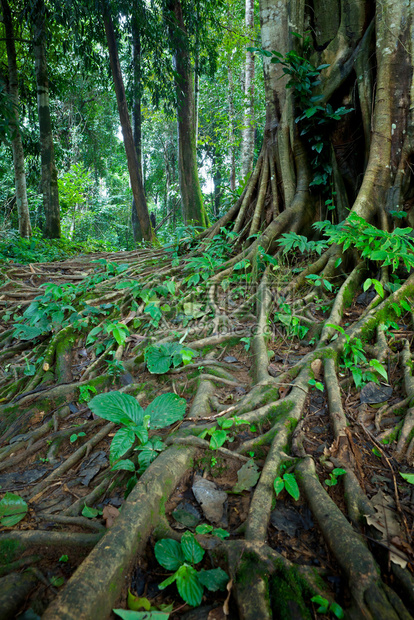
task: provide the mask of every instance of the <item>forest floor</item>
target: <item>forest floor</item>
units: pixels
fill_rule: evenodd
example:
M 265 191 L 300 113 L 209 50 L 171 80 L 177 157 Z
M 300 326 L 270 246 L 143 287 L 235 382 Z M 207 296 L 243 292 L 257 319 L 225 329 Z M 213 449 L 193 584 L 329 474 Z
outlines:
M 0 618 L 105 618 L 112 607 L 144 611 L 146 604 L 172 618 L 208 619 L 251 617 L 241 577 L 243 557 L 256 554 L 256 564 L 263 563 L 270 592 L 273 617 L 291 617 L 331 618 L 353 613 L 355 580 L 363 579 L 334 536 L 351 546 L 354 535 L 380 567 L 383 587 L 399 618 L 414 615 L 413 568 L 414 486 L 409 483 L 413 462 L 401 457 L 401 430 L 407 417 L 414 417 L 410 349 L 414 334 L 411 312 L 405 312 L 388 327 L 386 345 L 375 357 L 382 360 L 388 378 L 356 387 L 346 366 L 338 368 L 338 392 L 347 427 L 338 432 L 333 411 L 334 388 L 328 389 L 329 359 L 314 354 L 321 330 L 329 319 L 335 294 L 326 292 L 295 309 L 305 294 L 299 291 L 294 300 L 279 296 L 284 284 L 292 279 L 291 265 L 267 277 L 266 335 L 257 332 L 263 321 L 263 288 L 240 282 L 196 290 L 197 282 L 183 282 L 182 269 L 162 250 L 82 257 L 65 262 L 6 266 L 0 296 L 3 321 L 0 330 L 0 496 L 10 501 L 0 502 Z M 155 432 L 164 445 L 145 473 L 111 469 L 110 445 L 120 426 L 95 414 L 88 405 L 95 394 L 113 391 L 134 396 L 145 410 L 155 398 L 170 392 L 186 400 L 185 418 Z M 201 606 L 194 608 L 181 600 L 174 582 L 161 591 L 158 586 L 171 573 L 158 563 L 153 551 L 156 541 L 168 538 L 179 541 L 183 533 L 204 524 L 195 539 L 206 551 L 196 569 L 223 568 L 229 576 L 224 590 L 204 590 Z M 150 344 L 173 343 L 192 349 L 186 364 L 180 363 L 161 374 L 149 371 L 145 350 Z M 344 331 L 364 322 L 376 291 L 359 289 L 338 324 Z M 269 581 L 279 559 L 285 571 L 293 566 L 308 584 L 284 582 L 283 606 Z M 353 500 L 360 506 L 368 501 L 364 521 L 355 524 L 347 500 L 353 485 L 360 487 Z M 266 344 L 267 368 L 257 364 L 263 340 Z M 257 578 L 253 572 L 245 587 L 256 597 Z M 404 612 L 390 594 L 393 587 L 405 602 Z M 130 457 L 138 471 L 137 453 L 129 449 L 122 458 Z M 374 340 L 363 346 L 372 353 L 378 345 Z M 256 618 L 266 617 L 258 600 Z M 324 520 L 336 525 L 331 533 Z M 324 578 L 322 586 L 310 574 Z M 98 565 L 96 552 L 101 556 L 103 568 Z M 153 294 L 142 295 L 143 286 Z

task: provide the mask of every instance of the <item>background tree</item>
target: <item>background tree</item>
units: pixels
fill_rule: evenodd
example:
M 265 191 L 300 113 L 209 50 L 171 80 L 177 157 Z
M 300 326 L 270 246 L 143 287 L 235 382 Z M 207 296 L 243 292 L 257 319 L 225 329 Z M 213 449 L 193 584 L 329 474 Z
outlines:
M 15 183 L 16 199 L 19 223 L 19 232 L 22 237 L 31 237 L 31 227 L 27 196 L 25 167 L 23 146 L 22 141 L 19 124 L 19 106 L 18 75 L 16 53 L 14 27 L 13 18 L 10 6 L 7 0 L 1 0 L 2 12 L 5 34 L 8 65 L 8 88 L 12 103 L 12 136 L 11 140 L 12 146 Z
M 45 219 L 45 237 L 50 238 L 60 238 L 60 219 L 59 196 L 52 129 L 49 100 L 49 85 L 45 43 L 47 14 L 46 7 L 43 0 L 38 0 L 31 11 L 33 22 L 33 30 L 35 66 L 37 91 L 37 104 L 39 121 L 41 164 L 41 183 L 43 198 L 43 207 Z

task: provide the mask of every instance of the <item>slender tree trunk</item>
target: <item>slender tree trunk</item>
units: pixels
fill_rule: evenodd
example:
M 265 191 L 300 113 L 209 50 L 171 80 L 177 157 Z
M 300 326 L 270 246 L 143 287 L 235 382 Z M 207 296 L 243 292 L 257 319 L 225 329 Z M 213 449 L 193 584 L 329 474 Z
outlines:
M 104 23 L 109 52 L 111 69 L 116 93 L 118 109 L 123 133 L 125 150 L 126 154 L 132 191 L 135 203 L 137 216 L 141 228 L 143 240 L 152 241 L 152 233 L 147 204 L 143 187 L 142 176 L 136 152 L 132 130 L 127 105 L 124 85 L 120 65 L 113 23 L 110 15 L 107 12 L 104 17 Z
M 133 130 L 134 142 L 138 165 L 142 178 L 142 129 L 141 106 L 141 48 L 140 35 L 138 27 L 134 19 L 132 30 L 133 40 L 133 109 Z M 135 199 L 132 200 L 132 219 L 133 233 L 135 242 L 142 242 L 142 233 L 137 214 L 135 203 Z
M 176 27 L 170 31 L 171 41 L 174 52 L 176 79 L 176 91 L 178 126 L 178 144 L 180 188 L 183 207 L 183 217 L 186 224 L 190 223 L 204 227 L 208 225 L 208 218 L 204 207 L 198 173 L 196 150 L 195 111 L 194 92 L 187 33 L 183 17 L 181 4 L 179 0 L 174 0 L 170 5 L 175 18 Z
M 236 154 L 235 135 L 234 120 L 235 116 L 234 103 L 234 87 L 233 72 L 232 59 L 231 57 L 228 68 L 228 94 L 229 116 L 229 144 L 230 166 L 230 189 L 234 191 L 236 187 Z
M 242 173 L 243 179 L 251 171 L 253 166 L 254 144 L 255 129 L 254 124 L 254 74 L 255 68 L 254 59 L 254 55 L 251 51 L 246 51 L 245 72 L 244 99 L 244 112 L 242 142 Z M 253 34 L 254 20 L 254 0 L 246 0 L 245 11 L 245 22 L 246 30 L 249 34 Z
M 39 122 L 41 157 L 41 182 L 43 197 L 43 206 L 45 218 L 45 226 L 44 233 L 47 238 L 61 238 L 59 198 L 57 178 L 49 103 L 49 87 L 47 65 L 44 41 L 45 15 L 45 7 L 42 0 L 38 4 L 34 26 L 34 49 L 37 92 L 37 102 Z
M 3 12 L 3 22 L 5 27 L 7 56 L 9 77 L 9 92 L 13 105 L 13 117 L 11 122 L 12 136 L 12 148 L 16 193 L 16 197 L 19 225 L 19 232 L 22 237 L 30 237 L 32 233 L 31 228 L 27 196 L 24 155 L 21 135 L 19 129 L 19 109 L 18 78 L 14 32 L 11 10 L 7 0 L 1 0 L 1 4 Z

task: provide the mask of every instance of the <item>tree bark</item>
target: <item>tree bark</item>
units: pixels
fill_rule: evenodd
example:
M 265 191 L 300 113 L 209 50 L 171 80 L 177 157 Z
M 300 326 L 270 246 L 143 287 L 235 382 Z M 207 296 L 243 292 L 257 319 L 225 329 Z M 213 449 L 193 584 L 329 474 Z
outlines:
M 254 55 L 251 51 L 246 51 L 245 70 L 244 99 L 244 111 L 242 141 L 242 175 L 244 179 L 250 171 L 251 173 L 253 166 L 255 125 L 254 120 L 254 76 L 255 70 Z M 254 0 L 246 0 L 245 7 L 245 24 L 247 32 L 252 36 L 254 25 Z
M 45 6 L 43 0 L 39 1 L 35 14 L 34 29 L 34 48 L 37 94 L 37 102 L 39 122 L 41 158 L 41 182 L 45 220 L 44 234 L 48 238 L 52 239 L 61 237 L 59 198 L 58 187 L 50 113 L 49 98 L 49 87 L 46 54 L 44 42 L 45 36 Z
M 132 28 L 133 62 L 133 130 L 134 142 L 138 165 L 142 178 L 142 129 L 141 106 L 141 45 L 139 29 L 134 19 Z M 137 215 L 137 211 L 135 205 L 135 199 L 132 200 L 132 219 L 133 233 L 135 242 L 142 242 L 142 232 Z
M 124 139 L 124 143 L 128 166 L 132 191 L 135 203 L 137 218 L 139 222 L 142 233 L 142 238 L 147 241 L 152 241 L 152 232 L 142 179 L 142 175 L 137 156 L 134 141 L 127 105 L 124 85 L 121 71 L 114 29 L 112 19 L 108 12 L 104 16 L 104 24 L 108 45 L 111 69 L 115 88 L 119 115 Z
M 208 225 L 208 218 L 204 207 L 198 173 L 196 150 L 195 111 L 194 92 L 187 32 L 184 21 L 180 0 L 175 0 L 169 5 L 175 19 L 175 27 L 170 29 L 170 35 L 174 56 L 176 75 L 175 79 L 178 127 L 178 146 L 180 187 L 183 209 L 183 217 L 185 224 L 191 224 L 204 227 Z
M 22 237 L 28 238 L 32 234 L 28 204 L 26 185 L 25 167 L 23 146 L 19 126 L 19 109 L 18 76 L 13 23 L 10 6 L 7 0 L 1 0 L 1 4 L 3 12 L 3 22 L 5 27 L 7 56 L 9 77 L 9 92 L 13 105 L 13 115 L 11 124 L 12 134 L 12 147 L 15 182 L 19 227 L 19 232 Z
M 234 102 L 234 85 L 233 74 L 232 57 L 229 62 L 228 71 L 228 94 L 229 116 L 229 147 L 230 169 L 230 189 L 235 192 L 236 184 L 236 155 L 235 134 L 234 121 L 235 117 Z

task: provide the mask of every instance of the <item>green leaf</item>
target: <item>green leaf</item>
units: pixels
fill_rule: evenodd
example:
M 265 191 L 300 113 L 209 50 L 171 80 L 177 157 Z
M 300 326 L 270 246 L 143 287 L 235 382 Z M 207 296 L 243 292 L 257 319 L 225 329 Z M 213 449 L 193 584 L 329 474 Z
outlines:
M 177 576 L 177 572 L 175 572 L 175 573 L 166 579 L 158 585 L 158 588 L 161 590 L 165 589 L 167 587 L 173 583 L 175 581 L 176 581 Z
M 7 527 L 13 526 L 19 522 L 25 517 L 28 510 L 28 504 L 18 495 L 7 491 L 0 502 L 0 525 Z
M 128 588 L 128 594 L 127 603 L 129 610 L 139 611 L 139 610 L 143 609 L 150 612 L 151 606 L 151 602 L 146 597 L 142 597 L 134 596 Z
M 229 532 L 222 528 L 215 528 L 212 533 L 215 536 L 222 540 L 230 536 Z
M 334 468 L 332 472 L 335 476 L 345 475 L 347 473 L 346 470 L 345 470 L 341 468 Z
M 120 609 L 113 609 L 113 612 L 122 618 L 122 620 L 168 620 L 170 614 L 166 612 L 160 611 L 136 611 Z
M 285 484 L 281 477 L 277 477 L 274 481 L 274 488 L 277 496 L 285 487 Z
M 183 600 L 194 607 L 201 604 L 203 592 L 203 587 L 199 581 L 197 572 L 192 566 L 184 565 L 178 568 L 176 582 L 178 591 Z
M 204 570 L 198 571 L 198 578 L 201 584 L 211 591 L 223 590 L 226 588 L 229 578 L 226 572 L 220 568 L 215 568 L 217 569 Z
M 320 606 L 317 610 L 318 613 L 326 614 L 328 611 L 329 605 L 329 601 L 320 595 L 317 595 L 313 597 L 312 596 L 311 601 Z
M 203 559 L 205 551 L 198 542 L 195 537 L 193 533 L 186 531 L 182 536 L 181 541 L 181 545 L 185 559 L 188 562 L 192 564 L 197 564 Z
M 245 490 L 247 490 L 254 486 L 257 482 L 260 476 L 260 474 L 257 466 L 253 460 L 249 460 L 237 471 L 238 481 L 232 489 L 234 493 L 240 493 Z
M 291 474 L 287 473 L 283 475 L 283 479 L 285 487 L 288 493 L 297 501 L 299 498 L 300 494 L 298 485 L 295 478 L 294 474 Z
M 344 618 L 344 612 L 341 606 L 334 601 L 330 604 L 329 609 L 339 620 L 343 620 L 341 619 Z
M 220 447 L 224 444 L 227 439 L 227 432 L 224 430 L 216 430 L 212 433 L 209 445 L 210 449 L 216 449 Z
M 145 349 L 144 357 L 149 372 L 153 374 L 166 374 L 173 363 L 172 356 L 183 347 L 177 343 L 164 343 L 160 344 L 151 345 Z
M 129 459 L 124 459 L 119 461 L 113 465 L 111 469 L 112 471 L 123 470 L 128 471 L 135 472 L 135 466 L 133 462 Z
M 388 377 L 387 372 L 379 360 L 375 359 L 371 359 L 370 362 L 370 366 L 387 381 Z
M 115 435 L 112 440 L 110 448 L 110 459 L 111 463 L 113 463 L 124 455 L 133 445 L 135 441 L 135 435 L 134 431 L 128 428 L 120 428 Z
M 413 484 L 414 484 L 414 474 L 404 473 L 399 472 L 400 474 L 408 483 Z
M 180 543 L 172 539 L 164 539 L 159 541 L 155 544 L 154 551 L 157 560 L 162 566 L 168 570 L 175 571 L 184 563 L 184 555 Z
M 150 428 L 155 429 L 164 428 L 184 418 L 186 407 L 186 400 L 173 393 L 166 393 L 160 395 L 154 399 L 146 409 L 144 414 L 150 416 Z
M 90 507 L 89 507 L 85 504 L 84 509 L 83 507 L 81 515 L 87 518 L 95 518 L 99 515 L 99 511 L 97 509 Z
M 211 533 L 213 530 L 214 529 L 212 525 L 206 524 L 201 524 L 196 527 L 196 533 L 201 534 L 201 535 Z
M 130 395 L 125 394 L 115 391 L 107 393 L 96 395 L 89 403 L 88 406 L 95 415 L 109 421 L 120 424 L 129 424 L 131 420 L 137 425 L 141 425 L 143 421 L 144 412 L 137 400 Z
M 61 587 L 63 584 L 64 586 L 65 581 L 64 577 L 58 576 L 52 576 L 50 580 L 50 584 L 55 587 Z

